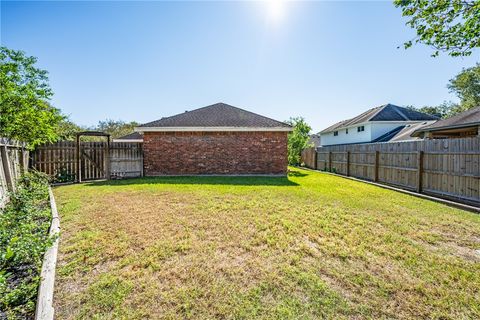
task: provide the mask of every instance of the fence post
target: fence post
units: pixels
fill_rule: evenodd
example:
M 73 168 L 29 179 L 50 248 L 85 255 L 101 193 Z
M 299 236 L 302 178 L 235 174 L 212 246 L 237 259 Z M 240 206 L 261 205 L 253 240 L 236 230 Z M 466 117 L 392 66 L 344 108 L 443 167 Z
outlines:
M 317 170 L 318 166 L 317 164 L 318 160 L 318 154 L 316 149 L 314 146 L 314 160 L 313 169 Z
M 422 190 L 422 182 L 423 164 L 423 158 L 424 152 L 422 151 L 418 151 L 417 154 L 417 186 L 416 190 L 419 194 Z
M 111 175 L 110 170 L 111 166 L 110 155 L 110 139 L 108 139 L 107 144 L 105 150 L 104 160 L 104 164 L 106 179 L 109 180 L 110 180 Z
M 328 156 L 329 171 L 331 172 L 332 170 L 332 151 L 329 151 Z
M 77 134 L 76 141 L 76 152 L 77 172 L 77 181 L 80 182 L 81 182 L 81 166 L 80 143 L 80 138 Z
M 350 176 L 350 151 L 346 151 L 346 176 Z
M 25 147 L 22 147 L 20 150 L 19 163 L 20 161 L 20 171 L 23 175 L 28 169 L 28 151 L 26 151 Z
M 379 168 L 379 151 L 375 151 L 375 155 L 374 172 L 374 181 L 377 182 L 378 182 Z
M 141 168 L 141 177 L 143 177 L 145 176 L 144 161 L 144 147 L 143 143 L 139 143 L 139 147 L 140 151 L 139 150 L 141 157 L 141 163 L 142 161 Z
M 8 190 L 13 192 L 14 188 L 14 183 L 10 166 L 10 161 L 9 156 L 7 150 L 7 146 L 5 145 L 1 147 L 0 148 L 0 152 L 2 160 L 3 167 L 6 181 Z

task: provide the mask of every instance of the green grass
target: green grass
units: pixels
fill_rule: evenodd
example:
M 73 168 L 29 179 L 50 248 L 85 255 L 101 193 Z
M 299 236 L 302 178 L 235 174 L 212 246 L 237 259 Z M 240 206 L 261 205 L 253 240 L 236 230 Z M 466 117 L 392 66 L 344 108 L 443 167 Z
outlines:
M 471 319 L 480 317 L 480 256 L 474 251 L 480 249 L 480 216 L 422 199 L 327 174 L 293 169 L 288 178 L 234 177 L 166 177 L 92 183 L 59 187 L 54 189 L 62 221 L 62 230 L 55 298 L 55 311 L 58 319 L 317 319 L 399 318 Z

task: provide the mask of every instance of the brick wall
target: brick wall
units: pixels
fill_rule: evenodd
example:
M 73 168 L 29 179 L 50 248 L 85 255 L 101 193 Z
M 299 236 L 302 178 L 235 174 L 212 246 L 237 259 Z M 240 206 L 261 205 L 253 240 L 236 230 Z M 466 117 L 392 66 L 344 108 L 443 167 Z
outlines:
M 227 174 L 285 174 L 287 169 L 287 132 L 282 132 L 144 132 L 144 168 L 146 176 L 165 175 Z

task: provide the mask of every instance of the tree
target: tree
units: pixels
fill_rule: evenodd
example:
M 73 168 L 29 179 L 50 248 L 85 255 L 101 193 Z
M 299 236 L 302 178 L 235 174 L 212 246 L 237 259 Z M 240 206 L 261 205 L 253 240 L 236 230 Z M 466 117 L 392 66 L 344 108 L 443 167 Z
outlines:
M 303 117 L 295 117 L 285 121 L 293 127 L 293 131 L 289 133 L 288 138 L 288 163 L 292 165 L 299 165 L 301 161 L 301 153 L 304 148 L 308 147 L 309 136 L 311 128 L 305 121 Z
M 61 121 L 57 127 L 57 134 L 59 138 L 59 140 L 64 140 L 71 141 L 75 140 L 76 136 L 76 133 L 82 131 L 86 130 L 73 122 L 66 118 Z
M 455 110 L 458 106 L 458 104 L 456 104 L 450 101 L 444 101 L 443 103 L 437 106 L 426 106 L 420 107 L 408 106 L 407 108 L 418 111 L 424 113 L 436 116 L 440 118 L 446 118 L 452 115 L 453 110 Z
M 416 37 L 413 39 L 404 43 L 404 48 L 409 48 L 415 43 L 422 43 L 434 48 L 434 52 L 431 56 L 438 56 L 440 51 L 448 53 L 451 56 L 466 56 L 470 55 L 474 49 L 480 47 L 480 0 L 394 0 L 394 5 L 401 8 L 403 16 L 410 17 L 406 24 L 416 30 Z
M 75 140 L 77 132 L 84 131 L 101 131 L 110 134 L 112 138 L 117 138 L 130 133 L 133 132 L 134 127 L 139 125 L 136 121 L 126 122 L 119 120 L 117 121 L 108 119 L 104 121 L 99 121 L 97 125 L 89 127 L 84 126 L 80 126 L 76 124 L 72 121 L 65 117 L 57 126 L 57 134 L 60 140 Z M 82 141 L 104 141 L 104 138 L 94 137 L 89 137 L 85 136 L 87 137 L 82 137 Z
M 58 109 L 51 106 L 48 102 L 53 93 L 48 83 L 47 71 L 39 69 L 35 65 L 38 60 L 34 57 L 27 57 L 24 52 L 12 50 L 2 46 L 0 49 L 0 136 L 25 142 L 31 147 L 42 143 L 55 141 L 58 137 L 56 128 L 60 121 L 64 118 Z
M 460 100 L 460 105 L 455 111 L 458 113 L 472 108 L 480 106 L 480 63 L 477 63 L 474 67 L 463 69 L 459 74 L 449 81 L 448 88 L 451 92 L 455 93 Z
M 122 136 L 133 132 L 135 127 L 140 124 L 134 121 L 129 122 L 125 122 L 120 120 L 118 121 L 108 119 L 104 121 L 100 121 L 95 129 L 96 130 L 104 132 L 110 134 L 113 138 L 117 138 Z

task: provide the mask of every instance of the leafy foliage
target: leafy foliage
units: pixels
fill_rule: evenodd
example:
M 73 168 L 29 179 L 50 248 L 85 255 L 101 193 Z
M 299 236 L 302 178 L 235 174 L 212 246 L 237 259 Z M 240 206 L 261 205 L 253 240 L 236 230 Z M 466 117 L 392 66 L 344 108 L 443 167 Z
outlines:
M 117 138 L 133 132 L 135 127 L 140 124 L 134 121 L 126 122 L 121 120 L 117 120 L 107 119 L 104 121 L 99 121 L 96 126 L 87 127 L 78 125 L 68 119 L 64 119 L 64 120 L 60 122 L 57 131 L 60 140 L 65 140 L 70 141 L 75 140 L 76 134 L 77 132 L 90 130 L 95 131 L 99 131 L 104 132 L 110 134 L 112 138 Z M 82 137 L 82 141 L 102 141 L 106 138 L 92 137 Z
M 76 133 L 85 130 L 70 120 L 65 118 L 59 124 L 57 128 L 57 133 L 60 141 L 61 140 L 71 141 L 75 140 L 76 134 Z
M 459 108 L 455 109 L 455 112 L 461 112 L 470 109 L 474 107 L 480 106 L 480 63 L 477 63 L 474 67 L 463 69 L 458 75 L 451 79 L 447 87 L 449 88 L 450 92 L 455 93 L 460 100 L 460 104 Z M 480 15 L 479 18 L 480 21 Z
M 100 121 L 95 129 L 96 130 L 104 132 L 110 134 L 113 138 L 117 138 L 128 134 L 133 132 L 135 127 L 140 124 L 134 121 L 128 122 L 121 121 L 121 120 L 117 121 L 110 119 L 104 121 Z
M 40 280 L 39 276 L 44 253 L 52 242 L 48 234 L 51 216 L 48 204 L 48 181 L 46 175 L 36 172 L 32 172 L 24 175 L 18 184 L 17 192 L 11 194 L 9 203 L 0 212 L 0 318 L 8 317 L 13 319 L 30 318 L 34 312 L 37 293 Z
M 67 167 L 61 167 L 55 174 L 53 178 L 52 177 L 53 182 L 58 183 L 74 182 L 76 179 L 76 174 L 71 172 Z
M 395 0 L 394 5 L 402 9 L 403 16 L 410 17 L 406 24 L 416 30 L 417 35 L 414 39 L 404 43 L 404 48 L 409 48 L 415 43 L 423 43 L 434 48 L 434 52 L 431 56 L 438 56 L 440 51 L 446 52 L 451 56 L 470 56 L 474 48 L 480 47 L 480 0 Z
M 289 164 L 294 165 L 299 165 L 301 161 L 301 153 L 304 148 L 308 147 L 309 136 L 311 128 L 305 121 L 303 117 L 294 117 L 296 118 L 291 118 L 286 122 L 292 126 L 293 130 L 288 136 L 288 160 Z
M 57 132 L 57 126 L 63 118 L 59 110 L 50 105 L 48 101 L 51 97 L 53 93 L 48 83 L 47 71 L 39 69 L 35 65 L 38 60 L 34 57 L 26 56 L 24 52 L 12 50 L 2 46 L 0 52 L 0 135 L 8 138 L 20 140 L 28 143 L 30 147 L 43 143 L 55 141 L 58 137 Z
M 452 102 L 450 102 L 444 101 L 444 102 L 437 106 L 426 106 L 420 107 L 408 106 L 407 108 L 418 111 L 424 113 L 436 116 L 440 118 L 446 118 L 450 116 L 451 116 L 454 111 L 458 106 L 458 105 Z

